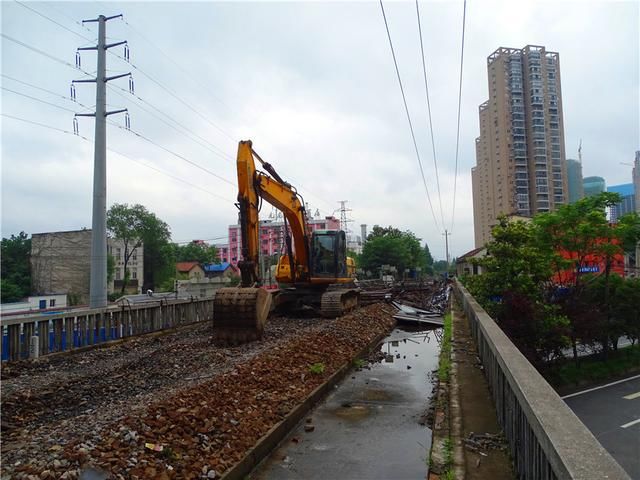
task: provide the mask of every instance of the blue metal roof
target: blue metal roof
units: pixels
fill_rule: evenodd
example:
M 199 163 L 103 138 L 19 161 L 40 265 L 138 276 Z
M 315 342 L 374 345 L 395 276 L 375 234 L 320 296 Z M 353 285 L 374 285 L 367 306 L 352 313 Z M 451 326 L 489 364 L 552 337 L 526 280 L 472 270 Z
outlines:
M 204 267 L 205 272 L 224 272 L 228 267 L 229 269 L 230 263 L 228 262 L 224 262 L 220 264 L 205 264 Z
M 627 184 L 623 184 L 611 186 L 610 185 L 607 189 L 608 192 L 611 192 L 618 193 L 623 196 L 627 196 L 634 195 L 634 187 L 633 183 L 629 183 Z

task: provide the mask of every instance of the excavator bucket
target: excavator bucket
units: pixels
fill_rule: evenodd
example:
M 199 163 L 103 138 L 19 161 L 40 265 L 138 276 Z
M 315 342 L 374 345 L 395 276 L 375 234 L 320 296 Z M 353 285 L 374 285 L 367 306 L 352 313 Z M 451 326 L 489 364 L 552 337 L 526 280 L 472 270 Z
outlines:
M 213 333 L 214 341 L 227 345 L 236 345 L 260 339 L 262 336 L 271 305 L 271 294 L 263 288 L 240 287 L 234 288 L 220 288 L 215 294 L 213 318 Z

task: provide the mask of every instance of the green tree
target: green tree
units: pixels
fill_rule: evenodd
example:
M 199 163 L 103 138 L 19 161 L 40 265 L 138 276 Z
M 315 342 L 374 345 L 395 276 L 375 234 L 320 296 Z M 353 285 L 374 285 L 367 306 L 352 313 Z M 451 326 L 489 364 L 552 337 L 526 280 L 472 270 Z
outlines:
M 572 204 L 562 206 L 556 211 L 537 215 L 533 221 L 538 228 L 538 242 L 553 253 L 553 267 L 557 279 L 562 283 L 570 286 L 569 293 L 562 298 L 560 304 L 571 323 L 571 337 L 573 348 L 574 362 L 578 363 L 577 343 L 591 343 L 596 341 L 602 344 L 605 359 L 611 345 L 616 348 L 619 329 L 615 322 L 613 311 L 615 303 L 613 294 L 619 279 L 612 278 L 614 260 L 622 256 L 626 250 L 633 248 L 640 238 L 640 219 L 635 213 L 622 216 L 617 223 L 610 223 L 606 216 L 606 209 L 622 201 L 618 193 L 604 192 L 599 195 L 585 198 Z M 602 263 L 605 270 L 598 276 L 584 276 L 580 270 L 588 263 Z M 591 288 L 586 282 L 593 282 L 596 277 L 599 282 Z M 595 302 L 598 308 L 593 308 Z
M 107 213 L 107 227 L 109 232 L 124 243 L 124 255 L 123 260 L 125 276 L 121 292 L 122 295 L 129 278 L 128 264 L 132 254 L 144 243 L 144 289 L 151 288 L 155 282 L 160 283 L 162 274 L 166 275 L 169 267 L 173 267 L 172 249 L 169 245 L 170 237 L 170 230 L 168 225 L 154 214 L 141 205 L 113 204 Z
M 220 263 L 219 259 L 218 252 L 215 246 L 211 246 L 198 242 L 194 241 L 184 245 L 176 245 L 176 261 L 178 262 L 195 261 L 202 264 L 216 263 Z
M 429 246 L 425 243 L 424 249 L 425 253 L 425 273 L 429 275 L 433 275 L 434 273 L 434 261 L 433 257 L 430 252 Z
M 483 275 L 466 277 L 465 281 L 474 295 L 523 353 L 532 363 L 540 365 L 551 355 L 561 355 L 561 350 L 566 344 L 566 331 L 567 320 L 559 310 L 546 301 L 552 273 L 553 253 L 545 246 L 537 242 L 537 227 L 532 223 L 521 221 L 511 221 L 503 215 L 492 231 L 493 240 L 486 245 L 487 253 L 485 257 L 475 261 L 483 267 Z
M 29 296 L 31 289 L 30 258 L 31 246 L 31 240 L 25 232 L 20 232 L 17 236 L 12 234 L 10 238 L 3 238 L 1 242 L 1 278 L 2 282 L 1 287 L 1 302 L 11 302 L 18 301 L 23 298 Z
M 623 333 L 635 344 L 640 338 L 640 278 L 627 278 L 618 289 L 614 309 L 614 314 L 619 318 L 622 323 Z
M 378 272 L 382 265 L 390 265 L 396 268 L 399 273 L 403 274 L 406 268 L 411 269 L 419 267 L 424 270 L 426 266 L 426 257 L 424 249 L 420 246 L 420 240 L 410 231 L 402 231 L 391 226 L 384 228 L 376 225 L 368 236 L 360 258 L 360 268 L 374 272 Z
M 109 252 L 107 255 L 107 283 L 110 283 L 113 279 L 115 271 L 116 263 L 115 259 Z

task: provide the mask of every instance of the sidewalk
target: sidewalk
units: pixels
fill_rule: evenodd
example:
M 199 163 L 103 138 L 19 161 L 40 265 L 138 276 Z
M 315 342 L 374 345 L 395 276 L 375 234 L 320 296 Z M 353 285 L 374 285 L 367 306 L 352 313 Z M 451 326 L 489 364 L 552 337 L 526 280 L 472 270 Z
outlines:
M 496 413 L 469 328 L 467 320 L 454 301 L 452 305 L 453 326 L 452 341 L 451 370 L 450 379 L 446 387 L 441 386 L 439 395 L 448 395 L 447 412 L 436 412 L 436 427 L 434 431 L 434 446 L 439 436 L 441 444 L 449 437 L 453 446 L 453 468 L 456 480 L 498 480 L 515 478 L 512 468 L 507 446 L 499 435 L 501 430 L 497 422 Z M 447 416 L 442 422 L 443 428 L 438 432 L 438 417 Z M 434 480 L 442 477 L 432 473 L 429 478 Z

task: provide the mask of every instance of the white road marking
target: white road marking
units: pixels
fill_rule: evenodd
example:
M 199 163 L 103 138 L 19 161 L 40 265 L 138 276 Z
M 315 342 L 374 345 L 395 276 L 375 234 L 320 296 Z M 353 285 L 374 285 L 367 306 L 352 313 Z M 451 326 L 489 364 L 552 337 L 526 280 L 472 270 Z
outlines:
M 640 418 L 623 425 L 621 425 L 621 428 L 627 428 L 633 425 L 640 423 Z
M 640 392 L 638 392 L 636 393 L 624 396 L 623 398 L 628 400 L 632 400 L 638 398 L 640 398 Z
M 596 387 L 579 392 L 563 396 L 562 399 L 570 398 L 576 396 L 594 391 L 605 388 L 621 383 L 639 378 L 640 378 L 640 375 L 636 375 L 631 377 L 620 380 L 604 385 Z

